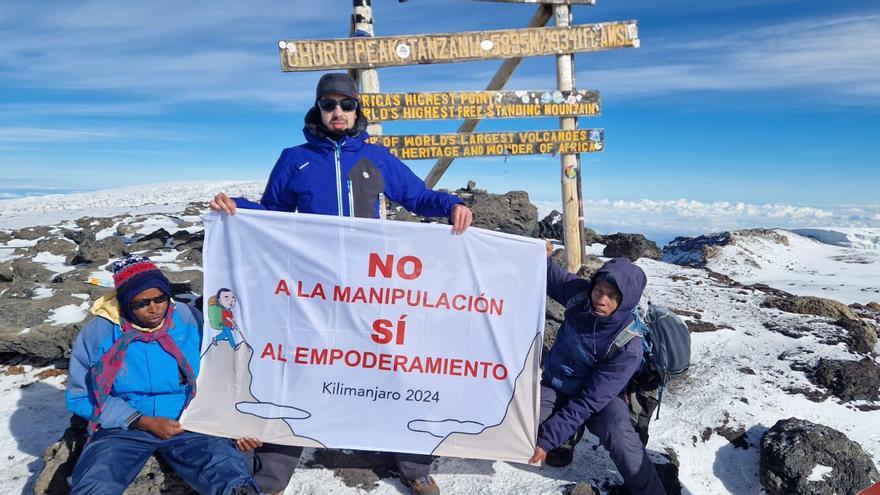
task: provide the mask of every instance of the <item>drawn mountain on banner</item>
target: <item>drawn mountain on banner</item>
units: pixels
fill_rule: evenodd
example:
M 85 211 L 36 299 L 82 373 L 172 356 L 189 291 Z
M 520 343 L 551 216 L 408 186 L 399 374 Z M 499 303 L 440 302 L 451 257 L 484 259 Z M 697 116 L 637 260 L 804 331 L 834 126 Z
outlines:
M 244 341 L 234 349 L 227 345 L 209 345 L 202 355 L 201 369 L 211 369 L 211 373 L 200 373 L 197 395 L 185 412 L 181 420 L 185 429 L 223 436 L 247 436 L 257 438 L 267 443 L 320 447 L 321 444 L 310 439 L 296 436 L 285 421 L 274 420 L 267 416 L 259 417 L 251 413 L 249 409 L 253 404 L 261 404 L 251 393 L 249 386 L 252 380 L 249 365 L 255 351 Z M 216 431 L 215 424 L 227 424 L 230 417 L 235 418 L 235 435 L 231 435 L 225 431 Z M 284 416 L 285 409 L 274 409 L 278 416 Z M 299 418 L 307 413 L 297 409 Z

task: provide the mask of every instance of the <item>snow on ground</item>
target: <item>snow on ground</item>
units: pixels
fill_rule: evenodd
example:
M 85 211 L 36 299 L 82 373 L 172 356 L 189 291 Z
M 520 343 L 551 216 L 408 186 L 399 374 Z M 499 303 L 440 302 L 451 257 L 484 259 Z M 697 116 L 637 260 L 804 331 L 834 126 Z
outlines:
M 177 182 L 135 186 L 80 193 L 0 200 L 0 228 L 17 228 L 34 225 L 49 225 L 85 216 L 111 216 L 127 213 L 181 212 L 183 206 L 191 202 L 208 201 L 218 192 L 225 191 L 234 196 L 241 195 L 258 199 L 264 186 L 263 182 L 220 181 L 212 182 L 200 182 Z
M 788 238 L 788 247 L 767 237 L 753 236 L 738 239 L 735 244 L 726 246 L 706 264 L 708 268 L 726 275 L 744 284 L 763 283 L 795 294 L 831 298 L 847 304 L 854 303 L 880 302 L 880 229 L 825 229 L 821 231 L 813 229 L 811 234 L 824 241 L 831 241 L 837 246 L 795 233 L 781 230 L 775 231 Z M 847 231 L 839 236 L 830 233 Z
M 0 403 L 0 458 L 4 467 L 0 475 L 0 495 L 29 493 L 36 474 L 42 466 L 41 456 L 45 447 L 58 440 L 68 424 L 63 385 L 66 376 L 38 377 L 40 373 L 54 370 L 45 368 L 0 366 L 0 393 L 4 399 Z
M 65 263 L 66 257 L 62 255 L 55 255 L 48 252 L 41 252 L 33 257 L 33 261 L 43 264 L 47 270 L 57 273 L 64 273 L 77 269 L 73 266 L 70 266 Z
M 703 320 L 725 328 L 712 332 L 693 334 L 693 364 L 687 377 L 671 385 L 664 398 L 659 417 L 652 423 L 649 450 L 656 461 L 662 453 L 674 453 L 680 463 L 680 478 L 686 494 L 760 494 L 757 447 L 764 432 L 778 420 L 794 416 L 830 426 L 856 441 L 880 463 L 880 411 L 862 411 L 832 399 L 813 403 L 797 390 L 815 390 L 803 372 L 792 370 L 792 363 L 814 363 L 818 358 L 856 359 L 844 346 L 823 344 L 823 332 L 840 331 L 814 317 L 789 314 L 761 307 L 763 293 L 724 286 L 709 278 L 706 271 L 645 259 L 638 261 L 649 277 L 646 299 L 672 308 L 700 313 Z M 789 246 L 753 238 L 723 251 L 709 267 L 745 283 L 766 283 L 794 293 L 814 293 L 846 302 L 877 300 L 880 260 L 877 229 L 824 229 L 820 232 L 787 233 Z M 7 469 L 0 474 L 0 494 L 27 493 L 43 462 L 39 459 L 44 448 L 59 438 L 68 422 L 61 383 L 64 377 L 36 378 L 42 370 L 0 366 L 0 457 L 6 460 Z M 143 223 L 142 234 L 160 227 L 170 231 L 178 225 L 164 213 L 179 213 L 188 201 L 204 201 L 221 189 L 258 198 L 261 184 L 251 183 L 249 191 L 235 191 L 229 183 L 167 185 L 94 193 L 0 201 L 0 227 L 52 224 L 63 219 L 124 213 L 140 210 L 160 213 Z M 590 478 L 600 485 L 621 483 L 606 453 L 589 434 L 578 447 L 572 465 L 562 469 L 477 460 L 438 457 L 432 471 L 444 494 L 532 494 L 563 493 L 565 486 Z M 308 449 L 285 494 L 367 493 L 348 487 L 329 469 L 305 467 L 315 450 Z M 59 325 L 84 319 L 90 301 L 59 307 L 49 317 Z M 750 448 L 738 448 L 713 430 L 722 427 L 744 429 Z M 763 323 L 812 328 L 812 332 L 797 339 L 768 330 Z M 368 493 L 379 495 L 406 493 L 399 481 L 389 477 Z M 112 286 L 110 272 L 95 271 L 93 275 Z M 604 246 L 596 244 L 586 250 L 600 256 Z M 153 258 L 170 266 L 173 259 L 161 255 Z M 828 474 L 818 465 L 812 474 L 819 478 Z M 51 267 L 60 260 L 47 257 L 41 261 Z M 36 297 L 44 297 L 49 293 L 40 288 Z
M 46 322 L 52 323 L 53 325 L 62 326 L 80 322 L 86 318 L 88 309 L 91 307 L 91 301 L 86 301 L 79 305 L 73 304 L 64 305 L 58 308 L 52 309 L 50 314 Z

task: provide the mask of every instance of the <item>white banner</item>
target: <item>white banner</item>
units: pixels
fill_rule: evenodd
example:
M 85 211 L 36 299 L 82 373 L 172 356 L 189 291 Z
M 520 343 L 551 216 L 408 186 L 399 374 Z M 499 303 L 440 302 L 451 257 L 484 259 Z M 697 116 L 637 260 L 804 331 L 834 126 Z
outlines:
M 229 437 L 253 436 L 269 443 L 335 448 L 417 453 L 526 462 L 534 451 L 539 403 L 539 364 L 544 322 L 546 270 L 543 241 L 473 228 L 454 236 L 449 226 L 301 214 L 240 210 L 235 216 L 207 215 L 204 248 L 204 333 L 197 395 L 181 419 L 185 429 Z

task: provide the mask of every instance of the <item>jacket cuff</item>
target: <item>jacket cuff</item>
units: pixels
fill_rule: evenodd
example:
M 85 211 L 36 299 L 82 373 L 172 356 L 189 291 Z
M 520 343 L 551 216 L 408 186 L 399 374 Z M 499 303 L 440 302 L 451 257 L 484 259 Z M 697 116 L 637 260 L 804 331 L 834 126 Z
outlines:
M 556 447 L 550 444 L 550 443 L 539 436 L 536 443 L 537 447 L 539 447 L 548 453 Z
M 133 429 L 133 425 L 143 416 L 140 412 L 135 412 L 126 419 L 124 423 L 124 429 L 128 430 Z

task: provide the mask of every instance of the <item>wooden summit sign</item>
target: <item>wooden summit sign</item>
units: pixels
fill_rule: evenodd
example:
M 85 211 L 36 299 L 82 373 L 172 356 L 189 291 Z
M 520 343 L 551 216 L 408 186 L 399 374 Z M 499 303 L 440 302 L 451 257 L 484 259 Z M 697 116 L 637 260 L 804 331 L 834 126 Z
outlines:
M 571 116 L 595 116 L 600 114 L 599 93 L 595 91 L 553 91 L 490 91 L 468 92 L 406 93 L 365 93 L 360 95 L 363 113 L 369 122 L 404 120 L 480 119 L 489 118 L 552 117 Z
M 639 43 L 637 21 L 622 21 L 549 28 L 532 28 L 438 34 L 340 38 L 324 40 L 296 40 L 279 42 L 282 71 L 300 71 L 367 68 L 524 57 L 603 50 L 626 47 L 637 47 Z
M 472 133 L 457 133 L 422 135 L 389 135 L 371 136 L 369 142 L 388 147 L 393 154 L 402 160 L 519 155 L 600 152 L 604 146 L 604 129 L 577 129 L 572 130 L 519 131 Z

